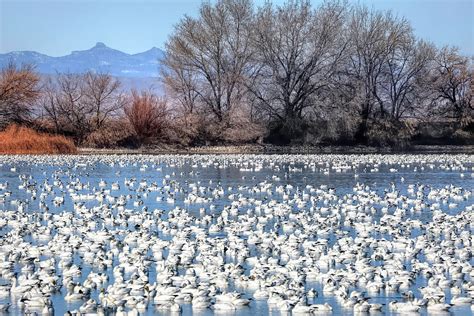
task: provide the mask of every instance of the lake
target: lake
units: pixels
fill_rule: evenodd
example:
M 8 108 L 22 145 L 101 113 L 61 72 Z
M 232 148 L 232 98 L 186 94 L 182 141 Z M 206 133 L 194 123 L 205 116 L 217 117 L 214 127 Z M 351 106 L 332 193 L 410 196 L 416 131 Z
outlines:
M 31 313 L 60 315 L 82 309 L 85 313 L 160 315 L 178 314 L 281 315 L 312 313 L 342 315 L 360 314 L 360 310 L 371 308 L 370 314 L 420 314 L 473 315 L 472 306 L 468 298 L 474 297 L 473 243 L 474 217 L 474 155 L 105 155 L 79 156 L 0 156 L 0 307 L 11 305 L 6 313 L 15 314 Z M 326 302 L 333 311 L 324 311 Z

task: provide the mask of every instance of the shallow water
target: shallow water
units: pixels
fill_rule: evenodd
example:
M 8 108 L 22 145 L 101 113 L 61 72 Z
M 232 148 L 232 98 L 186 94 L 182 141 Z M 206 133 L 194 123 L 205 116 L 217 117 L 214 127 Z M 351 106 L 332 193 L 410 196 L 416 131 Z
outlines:
M 265 201 L 271 200 L 290 205 L 293 213 L 305 212 L 310 207 L 331 209 L 337 206 L 337 200 L 316 200 L 302 207 L 289 202 L 294 195 L 299 196 L 304 192 L 309 192 L 308 187 L 334 189 L 332 194 L 340 198 L 348 194 L 354 194 L 354 187 L 359 184 L 367 187 L 382 198 L 387 193 L 398 191 L 398 195 L 414 198 L 414 194 L 409 191 L 410 185 L 423 185 L 423 200 L 429 205 L 435 203 L 427 198 L 428 192 L 451 186 L 462 188 L 466 198 L 454 200 L 450 198 L 439 202 L 439 210 L 450 215 L 455 215 L 474 205 L 474 164 L 472 156 L 380 156 L 374 155 L 358 156 L 204 156 L 94 156 L 26 158 L 0 157 L 0 184 L 8 180 L 8 189 L 11 193 L 0 205 L 0 211 L 18 211 L 18 204 L 14 200 L 25 202 L 22 208 L 26 214 L 43 213 L 39 208 L 39 199 L 32 199 L 32 194 L 21 186 L 26 181 L 30 184 L 36 183 L 38 197 L 45 179 L 53 188 L 44 201 L 51 213 L 72 212 L 75 207 L 71 192 L 82 194 L 94 194 L 103 190 L 109 190 L 113 182 L 120 183 L 120 189 L 110 191 L 109 195 L 115 197 L 130 195 L 125 208 L 134 212 L 151 211 L 156 209 L 165 210 L 162 218 L 166 221 L 168 212 L 178 207 L 186 210 L 197 219 L 205 214 L 219 214 L 226 207 L 232 204 L 229 194 L 234 194 L 243 198 Z M 314 288 L 321 294 L 307 303 L 329 303 L 333 308 L 333 315 L 354 315 L 353 309 L 344 309 L 333 295 L 323 295 L 321 283 L 316 282 L 306 282 L 305 289 Z M 269 307 L 266 301 L 254 301 L 247 307 L 240 308 L 230 314 L 241 315 L 287 315 Z M 397 314 L 387 308 L 391 300 L 403 300 L 400 293 L 391 293 L 383 291 L 367 294 L 371 303 L 384 303 L 383 312 L 374 314 Z M 57 316 L 78 308 L 83 302 L 68 304 L 62 299 L 66 292 L 64 288 L 51 297 Z M 419 211 L 410 212 L 410 204 L 404 218 L 428 224 L 432 221 L 433 211 L 426 207 Z M 185 203 L 191 189 L 190 184 L 205 187 L 198 195 L 211 201 L 203 203 Z M 450 315 L 472 315 L 470 305 L 451 307 Z M 83 267 L 82 276 L 76 280 L 83 282 L 93 268 L 83 263 L 77 254 L 73 262 Z M 191 304 L 182 304 L 182 314 L 213 315 L 212 309 L 193 313 Z M 111 206 L 111 202 L 82 198 L 81 202 L 89 208 L 106 204 Z M 418 287 L 426 286 L 426 279 L 419 275 L 411 289 L 417 297 L 421 297 Z M 238 206 L 239 215 L 255 211 L 255 206 L 252 202 Z M 76 180 L 89 185 L 81 190 L 68 191 L 67 185 Z M 370 219 L 378 225 L 383 215 L 380 205 L 375 205 L 375 212 Z M 250 298 L 254 290 L 232 285 L 226 290 L 243 292 Z M 355 227 L 341 225 L 338 229 L 347 232 L 347 236 L 353 238 L 357 236 Z M 256 192 L 248 189 L 258 188 L 263 181 L 271 185 L 267 192 Z M 170 312 L 158 311 L 150 304 L 145 314 L 166 315 Z M 11 314 L 22 314 L 14 298 L 3 301 L 12 301 Z M 330 231 L 328 238 L 330 247 L 341 237 Z M 284 189 L 289 198 L 276 191 L 275 187 L 292 185 L 292 189 Z M 152 263 L 149 273 L 150 284 L 156 279 L 156 270 Z M 54 196 L 64 196 L 64 204 L 57 206 L 53 203 Z M 24 241 L 35 245 L 42 244 L 30 236 L 24 236 Z M 137 178 L 133 187 L 124 185 L 124 179 Z M 424 233 L 423 228 L 410 231 L 413 238 Z M 2 239 L 12 230 L 7 225 L 0 232 Z M 222 188 L 225 193 L 220 197 L 213 195 L 212 190 Z M 172 236 L 157 230 L 160 237 L 165 240 L 171 240 Z M 210 235 L 218 238 L 226 238 L 227 233 L 223 231 Z M 112 268 L 106 271 L 110 278 L 109 283 L 113 282 Z M 147 191 L 153 182 L 159 191 Z M 373 235 L 373 237 L 390 239 L 391 235 Z M 266 232 L 274 227 L 270 221 L 265 227 Z M 20 272 L 23 265 L 15 264 L 15 272 Z M 292 234 L 279 227 L 278 234 Z M 451 294 L 446 290 L 446 302 L 450 302 Z M 133 201 L 141 200 L 143 204 L 134 207 Z M 98 299 L 98 291 L 94 290 L 91 298 Z M 427 315 L 426 309 L 422 308 L 418 314 Z M 344 264 L 340 263 L 333 267 L 344 269 Z M 101 188 L 99 184 L 103 179 L 107 186 Z M 99 229 L 103 223 L 102 219 L 97 219 Z M 147 181 L 141 190 L 139 183 L 143 181 Z M 435 242 L 439 242 L 445 238 L 442 234 Z M 389 208 L 388 214 L 393 214 L 395 208 Z M 128 230 L 135 230 L 134 225 L 129 225 Z M 172 195 L 174 202 L 166 201 Z M 469 234 L 472 240 L 472 224 Z M 464 280 L 471 280 L 468 274 Z M 128 229 L 123 227 L 109 229 Z M 233 258 L 226 258 L 231 263 Z M 205 213 L 199 212 L 202 207 Z M 471 257 L 470 264 L 474 263 Z

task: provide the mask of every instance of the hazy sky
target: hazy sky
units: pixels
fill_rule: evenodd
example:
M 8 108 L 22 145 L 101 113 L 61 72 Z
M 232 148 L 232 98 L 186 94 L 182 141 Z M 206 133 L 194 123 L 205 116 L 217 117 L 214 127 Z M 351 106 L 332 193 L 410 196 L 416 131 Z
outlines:
M 82 50 L 90 48 L 97 42 L 102 42 L 111 47 L 130 53 L 135 53 L 147 50 L 154 46 L 163 48 L 168 35 L 184 14 L 196 15 L 200 4 L 200 0 L 31 0 L 0 0 L 0 53 L 18 50 L 33 50 L 53 56 L 67 55 L 73 50 Z M 417 35 L 440 46 L 446 44 L 458 46 L 464 54 L 474 55 L 474 0 L 361 0 L 356 2 L 378 9 L 389 9 L 411 21 Z M 263 4 L 264 0 L 255 0 L 257 5 Z M 273 3 L 281 3 L 285 0 L 274 0 Z M 316 5 L 321 1 L 313 0 Z

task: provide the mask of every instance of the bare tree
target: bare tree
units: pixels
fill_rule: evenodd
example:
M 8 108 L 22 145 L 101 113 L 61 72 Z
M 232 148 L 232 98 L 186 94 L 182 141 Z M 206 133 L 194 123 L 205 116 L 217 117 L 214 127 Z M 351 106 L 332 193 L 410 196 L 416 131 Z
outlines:
M 83 84 L 83 101 L 84 105 L 91 114 L 90 122 L 93 126 L 92 129 L 97 130 L 103 127 L 104 124 L 109 117 L 115 114 L 125 106 L 125 99 L 120 90 L 120 81 L 108 74 L 87 72 L 82 76 Z
M 474 108 L 472 87 L 474 79 L 474 69 L 468 58 L 460 55 L 457 48 L 443 47 L 438 53 L 436 57 L 436 65 L 432 74 L 432 88 L 434 92 L 434 99 L 438 115 L 450 119 L 454 119 L 457 124 L 464 125 L 472 121 L 473 112 Z
M 387 63 L 383 76 L 383 80 L 381 83 L 379 104 L 381 104 L 381 116 L 396 122 L 400 121 L 404 117 L 421 117 L 425 115 L 423 103 L 429 92 L 427 79 L 434 59 L 435 49 L 432 45 L 423 41 L 417 41 L 413 35 L 409 34 L 399 41 L 399 42 L 390 53 L 387 59 Z
M 162 133 L 165 126 L 167 113 L 167 101 L 147 91 L 138 92 L 133 90 L 131 95 L 131 99 L 125 109 L 125 113 L 141 144 L 147 139 L 152 136 L 160 135 Z
M 77 133 L 82 140 L 84 133 L 84 135 L 91 132 L 91 127 L 88 123 L 88 118 L 92 111 L 83 103 L 84 91 L 82 84 L 82 78 L 80 75 L 72 74 L 61 74 L 57 76 L 58 94 L 56 99 L 58 102 L 57 107 L 60 111 L 61 118 L 63 119 L 66 124 L 66 129 L 71 128 L 73 132 Z
M 366 133 L 369 126 L 369 121 L 376 113 L 383 118 L 388 112 L 383 96 L 384 79 L 384 73 L 386 72 L 388 60 L 392 57 L 396 55 L 396 51 L 400 44 L 407 42 L 407 36 L 411 36 L 412 32 L 410 25 L 406 19 L 393 16 L 390 12 L 371 11 L 365 7 L 357 7 L 352 10 L 352 16 L 349 25 L 349 35 L 351 39 L 351 55 L 348 65 L 348 72 L 355 88 L 358 92 L 357 96 L 354 100 L 360 120 L 356 138 L 360 140 L 365 139 Z
M 32 110 L 32 105 L 36 102 L 40 95 L 40 89 L 39 85 L 40 79 L 38 75 L 34 70 L 33 65 L 22 65 L 18 67 L 11 61 L 7 66 L 0 71 L 0 125 L 4 126 L 10 123 L 23 123 L 28 120 Z
M 54 79 L 51 79 L 46 86 L 42 104 L 47 117 L 53 122 L 56 132 L 69 134 L 74 136 L 78 143 L 82 143 L 87 135 L 102 128 L 105 122 L 113 115 L 123 108 L 125 100 L 120 90 L 120 85 L 118 80 L 107 74 L 96 74 L 89 72 L 83 74 L 57 74 Z
M 61 106 L 62 102 L 61 97 L 59 93 L 59 88 L 55 86 L 55 82 L 49 77 L 45 83 L 44 88 L 42 92 L 42 96 L 40 100 L 40 104 L 42 109 L 42 117 L 46 117 L 47 120 L 52 124 L 53 124 L 55 133 L 62 133 L 64 124 Z
M 177 60 L 173 60 L 171 57 L 167 59 L 167 67 L 163 67 L 163 78 L 167 92 L 176 102 L 178 109 L 184 116 L 193 114 L 196 112 L 197 102 L 199 96 L 196 75 L 192 70 L 183 68 Z
M 168 88 L 174 91 L 181 96 L 181 100 L 188 109 L 194 109 L 196 104 L 213 115 L 219 123 L 228 121 L 233 107 L 243 101 L 246 91 L 244 87 L 251 54 L 250 39 L 250 26 L 253 13 L 252 3 L 248 0 L 218 0 L 216 4 L 206 2 L 201 6 L 200 13 L 198 18 L 185 17 L 178 25 L 166 45 L 167 54 L 164 60 L 165 67 L 163 72 L 164 82 L 168 84 Z
M 346 11 L 343 4 L 336 2 L 326 3 L 316 10 L 312 9 L 309 1 L 290 1 L 281 7 L 275 8 L 270 2 L 261 8 L 258 13 L 255 21 L 253 43 L 256 53 L 255 59 L 258 76 L 248 87 L 253 93 L 260 108 L 269 115 L 270 119 L 287 127 L 286 132 L 292 134 L 301 125 L 305 110 L 315 104 L 315 98 L 331 89 L 333 75 L 337 72 L 347 47 L 347 42 L 344 36 L 344 26 Z

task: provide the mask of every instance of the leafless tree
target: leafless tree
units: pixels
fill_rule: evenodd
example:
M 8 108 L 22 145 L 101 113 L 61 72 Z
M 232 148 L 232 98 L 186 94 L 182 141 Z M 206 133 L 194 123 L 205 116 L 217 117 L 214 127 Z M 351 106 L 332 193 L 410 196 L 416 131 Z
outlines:
M 172 60 L 172 57 L 167 59 L 167 66 L 163 68 L 163 78 L 167 92 L 175 102 L 178 109 L 184 116 L 194 114 L 196 111 L 196 104 L 199 96 L 196 75 L 192 70 L 182 67 L 177 60 Z
M 255 81 L 250 83 L 249 88 L 253 93 L 260 108 L 269 115 L 271 120 L 277 120 L 288 127 L 288 132 L 300 125 L 306 109 L 316 104 L 314 99 L 328 91 L 333 85 L 332 79 L 345 56 L 347 45 L 344 29 L 345 20 L 347 12 L 343 3 L 336 2 L 326 3 L 315 10 L 311 8 L 309 1 L 289 1 L 281 7 L 275 7 L 271 3 L 267 3 L 259 10 L 254 25 L 253 45 L 255 49 L 256 67 L 259 71 Z
M 107 119 L 122 109 L 125 103 L 125 99 L 121 93 L 119 81 L 107 74 L 95 74 L 91 72 L 83 74 L 57 74 L 54 79 L 50 79 L 45 89 L 42 104 L 46 115 L 53 123 L 57 132 L 70 134 L 76 137 L 77 142 L 81 143 L 87 135 L 102 128 Z
M 63 127 L 64 125 L 62 111 L 60 107 L 63 101 L 61 99 L 62 97 L 59 92 L 59 87 L 56 87 L 55 85 L 57 81 L 48 78 L 45 83 L 44 87 L 40 101 L 42 112 L 41 118 L 46 118 L 46 120 L 54 126 L 54 132 L 59 133 L 63 132 Z
M 107 119 L 122 109 L 126 101 L 120 90 L 120 81 L 108 74 L 87 72 L 82 76 L 83 84 L 83 98 L 82 102 L 91 114 L 90 121 L 92 125 L 92 129 L 97 130 L 102 128 Z
M 447 47 L 443 47 L 438 53 L 436 57 L 436 64 L 432 76 L 432 88 L 434 92 L 434 99 L 437 112 L 442 117 L 450 119 L 454 119 L 457 124 L 463 125 L 472 122 L 474 106 L 473 101 L 473 94 L 472 90 L 474 79 L 474 69 L 468 58 L 460 55 L 457 48 Z
M 355 88 L 358 92 L 357 96 L 354 100 L 360 120 L 358 131 L 356 137 L 363 140 L 369 126 L 369 120 L 373 117 L 375 113 L 382 117 L 387 114 L 386 104 L 383 97 L 383 90 L 391 89 L 386 85 L 384 75 L 387 71 L 388 63 L 389 59 L 396 56 L 397 48 L 411 36 L 412 32 L 410 25 L 406 19 L 394 16 L 389 12 L 374 11 L 360 6 L 353 8 L 349 26 L 349 36 L 351 39 L 351 55 L 348 65 L 348 72 Z M 396 64 L 395 58 L 392 58 L 392 65 Z M 397 76 L 396 71 L 394 70 L 394 80 Z M 399 97 L 392 93 L 394 99 Z M 394 107 L 396 112 L 396 104 Z
M 70 134 L 76 137 L 79 143 L 83 141 L 86 135 L 92 131 L 92 127 L 89 123 L 89 119 L 92 113 L 91 109 L 86 106 L 84 99 L 84 93 L 82 75 L 74 74 L 57 74 L 54 80 L 50 80 L 43 101 L 43 107 L 47 117 L 53 121 L 57 132 Z
M 397 122 L 406 117 L 418 118 L 425 115 L 423 104 L 429 92 L 427 79 L 434 60 L 435 48 L 429 43 L 416 39 L 413 35 L 407 34 L 394 48 L 390 53 L 387 59 L 387 64 L 382 77 L 381 88 L 381 93 L 379 103 L 381 106 L 381 116 Z
M 35 71 L 33 65 L 26 65 L 16 66 L 13 62 L 9 62 L 9 64 L 0 71 L 0 126 L 4 127 L 6 125 L 10 123 L 23 123 L 29 120 L 29 117 L 32 111 L 32 105 L 36 102 L 40 95 L 40 80 L 39 76 Z
M 253 14 L 252 3 L 248 0 L 219 0 L 214 4 L 206 2 L 201 6 L 199 17 L 195 18 L 187 16 L 179 23 L 166 45 L 167 54 L 164 60 L 164 69 L 163 73 L 164 81 L 172 91 L 179 95 L 187 110 L 193 110 L 198 106 L 212 114 L 219 123 L 227 121 L 234 105 L 242 102 L 246 92 L 245 86 L 251 53 L 250 40 L 251 31 L 250 27 Z

